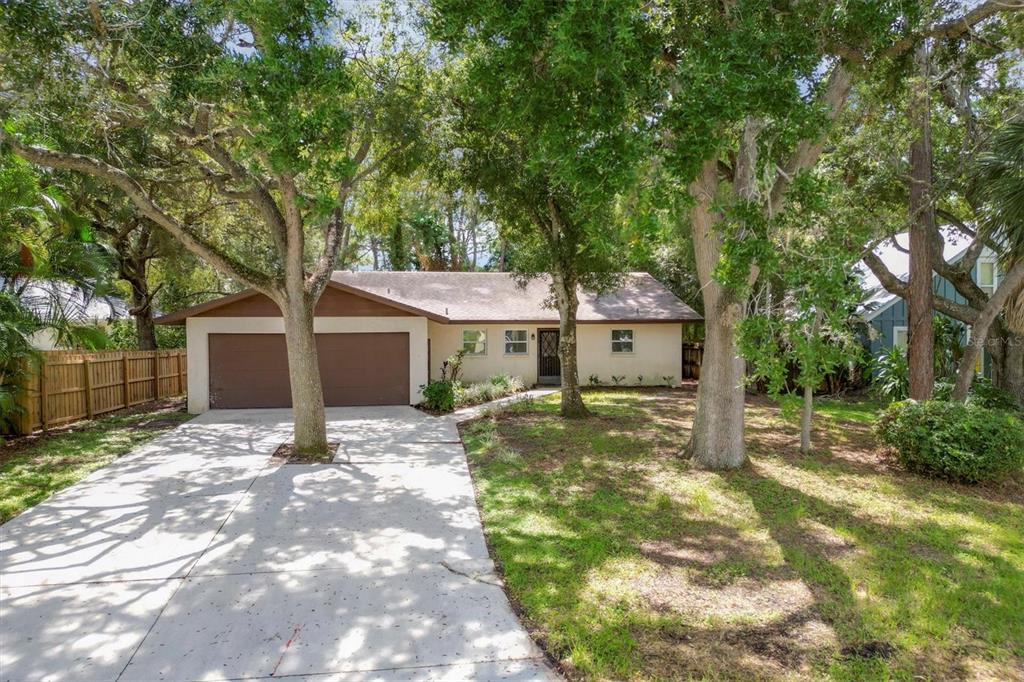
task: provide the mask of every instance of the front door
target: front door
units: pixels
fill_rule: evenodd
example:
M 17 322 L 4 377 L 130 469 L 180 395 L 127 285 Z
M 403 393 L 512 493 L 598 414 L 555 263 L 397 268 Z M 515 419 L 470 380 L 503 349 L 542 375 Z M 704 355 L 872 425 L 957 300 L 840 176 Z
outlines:
M 538 384 L 561 384 L 561 369 L 558 355 L 559 329 L 538 329 Z

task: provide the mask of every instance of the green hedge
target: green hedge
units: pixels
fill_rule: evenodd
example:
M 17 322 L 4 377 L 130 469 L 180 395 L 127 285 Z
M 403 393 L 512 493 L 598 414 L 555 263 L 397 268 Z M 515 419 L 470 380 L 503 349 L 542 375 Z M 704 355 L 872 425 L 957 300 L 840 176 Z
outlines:
M 882 414 L 876 426 L 876 433 L 883 443 L 893 448 L 900 463 L 910 471 L 949 480 L 973 483 L 997 478 L 1024 466 L 1024 426 L 1018 416 L 1009 411 L 990 409 L 977 404 L 961 404 L 942 401 L 908 401 L 892 403 Z

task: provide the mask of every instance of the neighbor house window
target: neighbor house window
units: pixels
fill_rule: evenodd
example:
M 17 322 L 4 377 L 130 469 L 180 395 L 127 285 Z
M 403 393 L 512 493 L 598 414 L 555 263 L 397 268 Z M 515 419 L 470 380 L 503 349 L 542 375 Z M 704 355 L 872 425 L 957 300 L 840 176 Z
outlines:
M 893 343 L 895 347 L 905 350 L 908 348 L 908 330 L 906 326 L 894 326 L 893 331 Z
M 978 286 L 990 296 L 993 294 L 997 286 L 998 275 L 996 262 L 993 260 L 979 260 L 978 265 Z
M 611 344 L 613 353 L 633 353 L 634 349 L 634 338 L 632 329 L 614 329 L 611 333 Z
M 486 330 L 463 330 L 462 335 L 462 349 L 469 355 L 485 355 L 487 348 Z
M 528 351 L 527 330 L 523 329 L 511 329 L 505 330 L 504 343 L 504 353 L 510 355 L 525 355 Z

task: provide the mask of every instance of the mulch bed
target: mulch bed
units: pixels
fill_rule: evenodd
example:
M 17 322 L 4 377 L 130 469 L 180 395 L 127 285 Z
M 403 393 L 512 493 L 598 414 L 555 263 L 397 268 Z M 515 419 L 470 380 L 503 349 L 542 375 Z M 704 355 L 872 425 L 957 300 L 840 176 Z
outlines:
M 272 455 L 272 462 L 278 464 L 315 464 L 332 463 L 341 442 L 328 442 L 328 450 L 326 454 L 322 454 L 312 455 L 298 452 L 294 443 L 282 443 Z

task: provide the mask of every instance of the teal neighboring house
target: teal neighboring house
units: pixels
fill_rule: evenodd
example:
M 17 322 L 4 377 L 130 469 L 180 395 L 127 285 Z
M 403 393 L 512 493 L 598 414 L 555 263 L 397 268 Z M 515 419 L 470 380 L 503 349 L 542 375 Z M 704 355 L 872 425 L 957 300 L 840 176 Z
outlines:
M 871 292 L 862 304 L 861 309 L 862 318 L 870 325 L 869 337 L 865 339 L 865 344 L 872 358 L 896 346 L 906 349 L 908 338 L 908 313 L 906 300 L 880 287 Z M 994 292 L 999 282 L 998 258 L 994 252 L 986 247 L 974 267 L 973 278 L 980 288 L 990 294 Z M 933 289 L 936 294 L 962 304 L 967 302 L 949 281 L 935 274 L 933 278 Z M 950 264 L 956 264 L 964 256 L 966 249 L 950 259 Z M 986 374 L 988 370 L 987 353 L 983 355 L 981 371 Z M 899 278 L 906 280 L 905 274 Z

